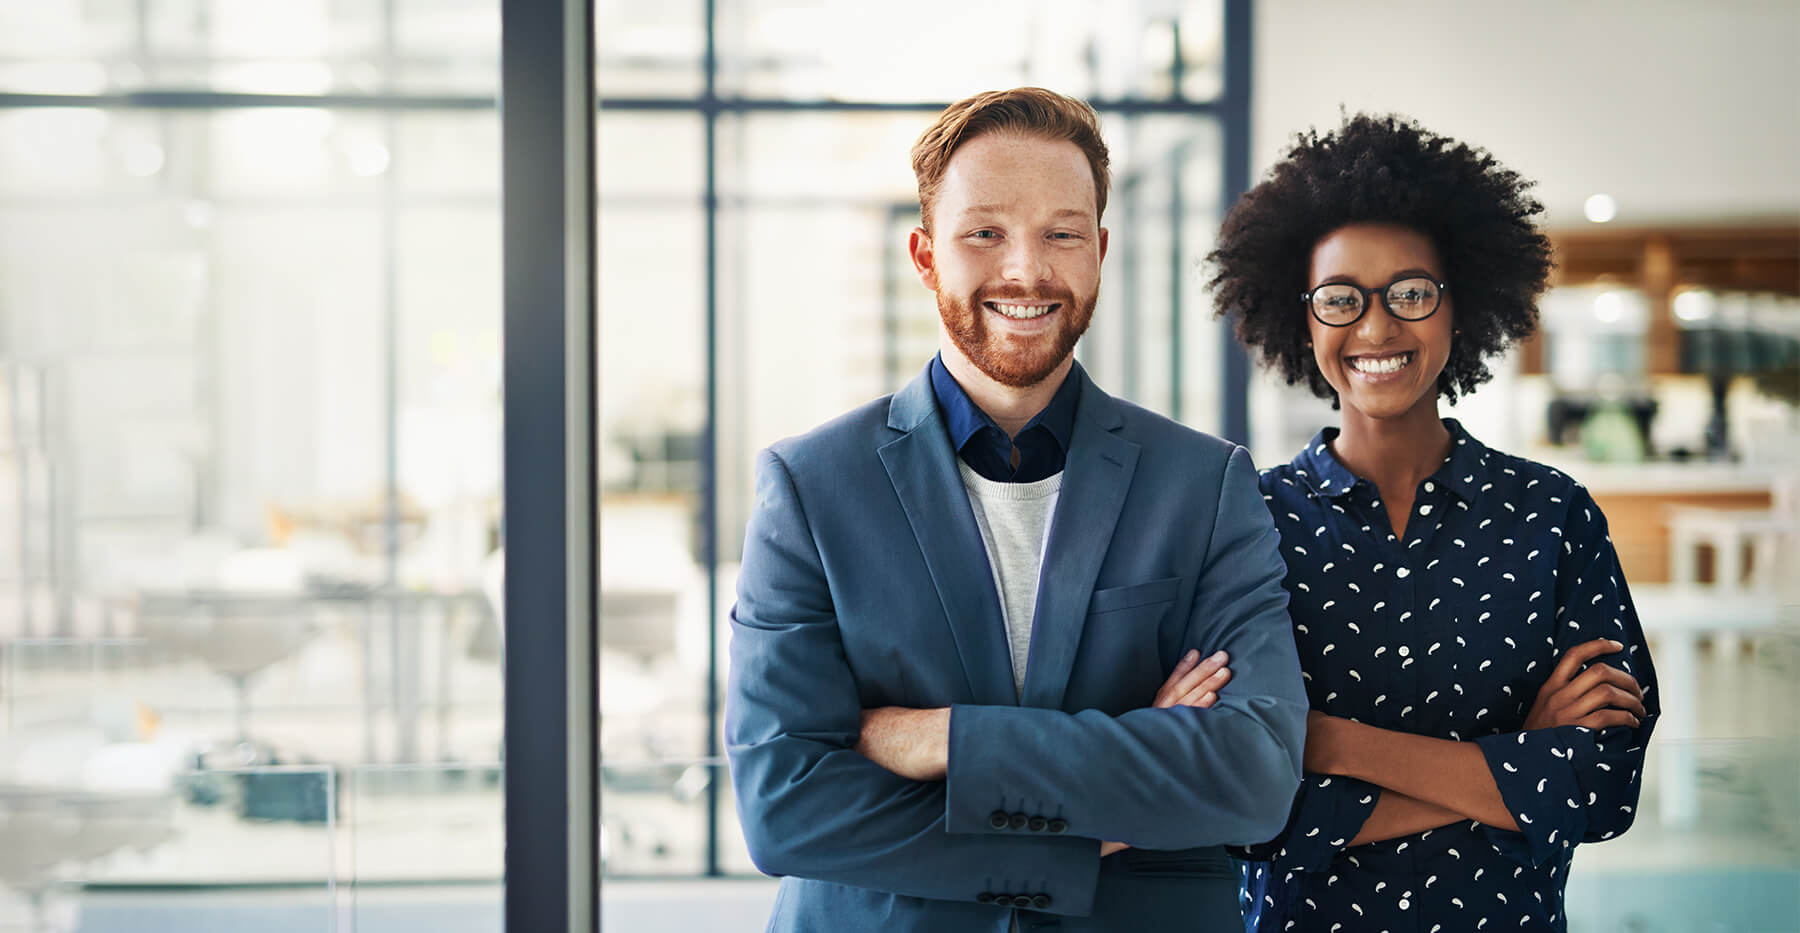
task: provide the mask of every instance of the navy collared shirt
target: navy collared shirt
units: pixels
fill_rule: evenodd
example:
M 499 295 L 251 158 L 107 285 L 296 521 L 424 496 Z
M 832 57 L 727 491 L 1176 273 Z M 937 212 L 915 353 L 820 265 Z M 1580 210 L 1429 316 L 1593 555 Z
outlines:
M 1266 844 L 1243 849 L 1242 907 L 1252 931 L 1400 930 L 1564 931 L 1563 894 L 1575 845 L 1614 837 L 1632 824 L 1647 742 L 1660 705 L 1649 653 L 1601 511 L 1583 487 L 1552 468 L 1487 448 L 1447 418 L 1453 446 L 1441 467 L 1419 484 L 1403 535 L 1396 534 L 1374 484 L 1351 473 L 1329 449 L 1336 430 L 1324 429 L 1289 463 L 1263 471 L 1260 484 L 1280 537 L 1297 647 L 1311 708 L 1390 730 L 1473 743 L 1480 748 L 1519 832 L 1465 820 L 1427 832 L 1351 847 L 1383 790 L 1350 777 L 1306 773 L 1283 834 Z M 1625 644 L 1624 652 L 1600 658 L 1628 672 L 1642 685 L 1649 714 L 1638 727 L 1595 730 L 1577 726 L 1522 730 L 1538 690 L 1567 649 L 1602 636 Z
M 933 358 L 930 370 L 936 402 L 945 419 L 952 445 L 964 462 L 983 478 L 998 482 L 1026 483 L 1043 480 L 1064 470 L 1082 381 L 1075 376 L 1080 364 L 1076 362 L 1048 404 L 1022 428 L 1016 438 L 1011 438 L 975 403 L 945 367 L 940 356 Z M 1021 453 L 1017 470 L 1011 466 L 1011 450 L 1016 445 Z

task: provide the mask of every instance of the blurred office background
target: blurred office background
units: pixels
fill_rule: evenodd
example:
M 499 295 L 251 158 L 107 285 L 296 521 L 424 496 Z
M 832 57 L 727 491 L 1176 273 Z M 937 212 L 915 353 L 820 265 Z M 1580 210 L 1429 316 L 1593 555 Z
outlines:
M 1112 242 L 1100 306 L 1080 358 L 1104 387 L 1199 428 L 1247 440 L 1259 463 L 1283 461 L 1333 415 L 1327 405 L 1247 369 L 1212 316 L 1201 264 L 1226 204 L 1277 158 L 1294 130 L 1335 125 L 1341 109 L 1397 110 L 1491 151 L 1539 185 L 1561 265 L 1539 336 L 1496 366 L 1497 379 L 1451 412 L 1488 443 L 1560 466 L 1588 484 L 1608 515 L 1664 678 L 1665 706 L 1635 830 L 1578 856 L 1570 928 L 1579 931 L 1800 930 L 1800 638 L 1800 413 L 1800 7 L 1753 0 L 1448 5 L 1421 1 L 1165 0 L 894 4 L 705 0 L 658 4 L 601 1 L 597 4 L 601 847 L 609 930 L 759 930 L 774 890 L 745 857 L 717 743 L 723 646 L 755 450 L 904 384 L 936 350 L 935 310 L 902 253 L 918 211 L 906 151 L 942 104 L 985 88 L 1038 83 L 1094 100 L 1113 150 Z M 0 0 L 0 849 L 0 930 L 498 930 L 502 858 L 500 10 L 498 0 Z

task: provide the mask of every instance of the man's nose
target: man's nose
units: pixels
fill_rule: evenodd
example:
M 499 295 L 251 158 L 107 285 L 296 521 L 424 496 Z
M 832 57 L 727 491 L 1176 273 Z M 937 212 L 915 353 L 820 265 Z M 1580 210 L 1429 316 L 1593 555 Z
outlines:
M 1029 238 L 1020 238 L 1009 246 L 1003 270 L 1006 280 L 1030 283 L 1047 281 L 1051 276 L 1046 246 Z

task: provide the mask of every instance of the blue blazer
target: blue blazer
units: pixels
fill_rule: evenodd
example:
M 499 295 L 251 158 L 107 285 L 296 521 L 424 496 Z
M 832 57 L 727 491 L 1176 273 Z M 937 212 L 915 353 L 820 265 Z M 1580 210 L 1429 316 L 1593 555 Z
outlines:
M 752 859 L 767 874 L 783 876 L 769 930 L 1006 933 L 1015 914 L 1021 929 L 1097 930 L 1241 930 L 1235 871 L 1220 845 L 1262 842 L 1283 829 L 1300 776 L 1307 705 L 1286 607 L 1277 537 L 1246 451 L 1104 394 L 1077 365 L 1069 377 L 1084 380 L 1061 490 L 1046 547 L 1022 697 L 1015 694 L 1001 607 L 983 544 L 927 374 L 899 392 L 761 452 L 733 619 L 725 734 L 738 809 Z M 889 705 L 951 709 L 948 780 L 918 783 L 894 775 L 854 751 L 862 709 Z M 1229 651 L 1233 679 L 1211 709 L 1147 709 L 1176 661 L 1189 649 Z M 1134 848 L 1102 860 L 1102 840 L 1126 841 Z

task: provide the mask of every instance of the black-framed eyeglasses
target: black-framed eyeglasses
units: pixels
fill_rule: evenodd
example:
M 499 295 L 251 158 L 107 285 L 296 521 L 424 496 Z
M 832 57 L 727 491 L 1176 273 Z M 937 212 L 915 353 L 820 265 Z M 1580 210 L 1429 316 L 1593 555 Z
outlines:
M 1330 283 L 1318 286 L 1302 295 L 1312 314 L 1320 323 L 1334 327 L 1345 327 L 1356 323 L 1365 313 L 1370 297 L 1380 294 L 1387 312 L 1400 320 L 1420 321 L 1430 317 L 1439 308 L 1443 294 L 1448 291 L 1448 284 L 1423 276 L 1407 276 L 1382 287 L 1365 289 L 1351 283 Z

